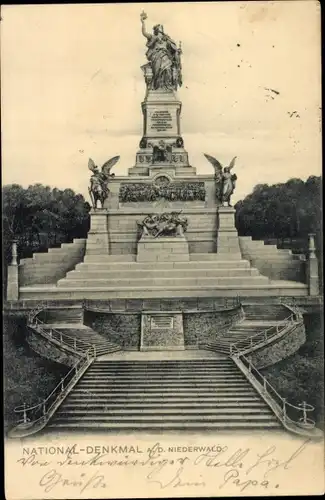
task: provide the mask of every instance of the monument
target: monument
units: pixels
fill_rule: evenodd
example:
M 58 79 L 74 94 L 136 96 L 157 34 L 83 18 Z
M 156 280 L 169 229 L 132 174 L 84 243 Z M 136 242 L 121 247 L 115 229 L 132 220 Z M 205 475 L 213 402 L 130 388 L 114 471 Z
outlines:
M 19 289 L 19 298 L 59 300 L 85 300 L 105 301 L 108 309 L 115 308 L 120 315 L 137 314 L 136 322 L 141 323 L 141 349 L 155 349 L 163 348 L 185 349 L 183 319 L 186 310 L 199 316 L 201 311 L 215 310 L 217 301 L 229 297 L 268 297 L 308 295 L 306 284 L 289 281 L 273 281 L 252 265 L 249 256 L 269 252 L 269 248 L 248 238 L 239 239 L 235 224 L 235 210 L 230 203 L 236 186 L 237 176 L 234 172 L 236 157 L 225 167 L 210 154 L 202 153 L 214 169 L 207 175 L 198 174 L 191 162 L 182 137 L 181 102 L 177 94 L 182 84 L 182 48 L 166 32 L 161 24 L 155 25 L 150 33 L 147 24 L 147 16 L 143 11 L 140 17 L 142 34 L 145 40 L 147 62 L 141 66 L 144 79 L 144 98 L 141 106 L 143 117 L 143 130 L 139 132 L 139 148 L 135 153 L 135 163 L 129 167 L 127 176 L 119 176 L 117 163 L 120 156 L 113 157 L 100 168 L 90 159 L 87 167 L 92 171 L 89 188 L 92 207 L 90 214 L 91 222 L 81 262 L 67 269 L 63 278 L 58 279 L 54 286 L 24 286 Z M 291 256 L 283 256 L 281 262 L 285 259 L 291 262 Z M 274 248 L 276 264 L 279 250 Z

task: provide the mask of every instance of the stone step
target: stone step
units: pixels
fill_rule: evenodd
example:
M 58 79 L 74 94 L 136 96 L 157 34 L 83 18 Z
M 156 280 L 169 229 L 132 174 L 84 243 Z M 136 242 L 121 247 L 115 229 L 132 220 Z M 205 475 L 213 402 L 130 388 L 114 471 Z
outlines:
M 211 261 L 216 260 L 216 261 L 220 260 L 220 252 L 218 253 L 191 253 L 190 256 L 190 260 L 193 261 Z M 230 259 L 231 259 L 230 255 L 229 258 Z
M 167 359 L 137 360 L 96 360 L 89 369 L 101 368 L 119 368 L 124 369 L 128 368 L 135 369 L 145 369 L 152 368 L 150 369 L 168 368 L 168 370 L 174 368 L 183 368 L 183 367 L 192 369 L 194 367 L 196 371 L 199 368 L 205 369 L 231 367 L 236 368 L 232 360 L 228 359 L 221 359 L 208 358 L 204 359 Z
M 135 417 L 127 414 L 122 417 L 121 415 L 116 416 L 104 415 L 95 415 L 88 413 L 87 415 L 79 416 L 69 416 L 69 423 L 87 422 L 91 423 L 100 422 L 119 422 L 122 418 L 124 423 L 128 421 L 132 424 L 143 421 L 148 422 L 160 422 L 164 423 L 169 420 L 176 421 L 184 421 L 188 422 L 192 421 L 197 422 L 204 422 L 232 421 L 237 421 L 241 422 L 242 420 L 251 421 L 251 419 L 261 422 L 266 422 L 276 420 L 276 417 L 270 413 L 253 415 L 252 416 L 240 414 L 236 415 L 225 413 L 221 414 L 211 415 L 199 415 L 201 414 L 191 415 L 187 414 L 183 415 L 176 414 L 174 415 L 159 415 L 155 414 L 147 415 L 138 415 Z M 59 416 L 54 419 L 58 422 L 62 422 L 64 419 Z
M 110 280 L 123 279 L 138 279 L 139 277 L 144 279 L 171 278 L 188 278 L 221 277 L 234 277 L 259 276 L 258 270 L 254 268 L 245 268 L 213 269 L 209 268 L 195 269 L 155 269 L 145 270 L 141 269 L 129 270 L 123 270 L 89 269 L 85 270 L 79 266 L 78 270 L 74 270 L 67 273 L 66 277 L 70 279 L 80 279 L 95 280 L 99 278 Z
M 161 270 L 176 269 L 182 270 L 199 269 L 227 269 L 231 268 L 250 269 L 250 263 L 246 260 L 231 261 L 226 259 L 224 260 L 212 261 L 214 260 L 206 261 L 172 262 L 155 262 L 157 263 L 147 262 L 140 263 L 133 261 L 118 261 L 106 260 L 104 256 L 91 256 L 97 258 L 90 261 L 86 257 L 82 263 L 77 264 L 76 270 L 85 269 L 90 271 L 103 270 L 109 271 L 110 270 L 114 271 L 119 270 L 147 270 L 152 269 L 156 270 L 161 269 Z
M 134 382 L 139 383 L 146 382 L 148 378 L 146 374 L 140 375 L 136 375 L 114 374 L 108 375 L 90 374 L 86 373 L 83 377 L 82 382 L 93 382 L 93 381 L 104 384 L 108 384 L 114 381 L 118 378 L 119 382 L 127 383 Z M 200 382 L 204 382 L 202 376 L 196 376 L 189 374 L 184 374 L 166 375 L 162 374 L 157 376 L 150 375 L 150 381 L 155 382 L 169 383 L 180 382 L 191 382 L 195 383 Z M 213 375 L 213 374 L 206 375 L 206 380 L 215 383 L 220 381 L 229 380 L 233 382 L 246 380 L 244 376 L 237 373 L 220 374 Z
M 117 377 L 121 378 L 122 377 L 150 377 L 151 380 L 156 375 L 157 378 L 165 376 L 162 370 L 156 372 L 153 370 L 142 370 L 138 372 L 134 370 L 121 370 L 117 369 L 103 372 L 99 371 L 87 371 L 85 376 L 89 374 L 93 375 L 98 378 L 108 376 Z M 194 376 L 190 369 L 187 370 L 183 369 L 177 370 L 175 369 L 170 371 L 170 376 L 175 376 L 176 378 L 179 373 L 180 376 L 189 377 Z M 211 375 L 209 375 L 209 379 L 214 376 L 221 375 L 229 376 L 238 372 L 234 370 L 226 369 L 225 370 L 213 371 L 211 369 Z M 203 369 L 198 376 L 200 377 L 204 377 L 205 373 Z
M 112 387 L 114 390 L 119 388 L 124 389 L 130 388 L 131 389 L 137 389 L 150 390 L 157 389 L 166 390 L 180 388 L 180 389 L 197 388 L 208 389 L 214 391 L 220 388 L 238 388 L 247 385 L 247 379 L 243 378 L 231 379 L 225 376 L 219 379 L 196 380 L 192 379 L 188 380 L 181 379 L 169 380 L 154 380 L 154 381 L 146 379 L 139 380 L 135 379 L 131 381 L 129 380 L 123 381 L 117 376 L 115 380 L 100 380 L 83 378 L 76 386 L 79 389 L 91 388 L 96 390 L 96 391 Z
M 254 394 L 245 396 L 240 395 L 218 396 L 212 395 L 204 396 L 198 395 L 193 397 L 185 395 L 181 398 L 177 398 L 177 396 L 165 395 L 162 400 L 160 396 L 152 395 L 146 395 L 145 400 L 141 393 L 138 395 L 123 395 L 105 396 L 88 394 L 81 397 L 79 394 L 70 393 L 63 404 L 68 406 L 75 407 L 80 405 L 89 407 L 90 406 L 95 408 L 100 407 L 106 407 L 109 405 L 125 408 L 127 406 L 133 407 L 152 406 L 178 406 L 183 407 L 187 405 L 191 407 L 194 405 L 201 406 L 233 406 L 238 407 L 238 405 L 243 406 L 265 406 L 265 404 L 258 395 Z
M 270 409 L 264 406 L 257 408 L 252 407 L 246 408 L 234 408 L 230 407 L 218 408 L 205 408 L 201 406 L 199 409 L 195 408 L 184 408 L 180 407 L 174 408 L 155 408 L 154 413 L 152 408 L 146 408 L 142 407 L 138 409 L 132 408 L 121 409 L 111 408 L 104 408 L 100 410 L 95 410 L 92 405 L 91 412 L 91 416 L 97 418 L 102 416 L 105 419 L 112 416 L 130 417 L 130 414 L 136 418 L 141 418 L 148 414 L 149 419 L 154 415 L 155 418 L 161 415 L 173 415 L 178 418 L 183 415 L 190 416 L 194 415 L 196 416 L 206 415 L 223 416 L 228 419 L 228 417 L 239 415 L 241 416 L 256 415 L 260 416 L 265 415 L 272 416 Z M 56 418 L 64 417 L 65 416 L 88 417 L 89 413 L 89 408 L 82 409 L 78 408 L 67 408 L 65 405 L 56 412 Z
M 89 255 L 86 253 L 84 260 L 85 263 L 100 262 L 115 262 L 124 263 L 135 262 L 136 260 L 136 255 L 130 254 L 117 254 L 111 255 L 107 254 L 93 255 Z
M 241 285 L 237 284 L 231 284 L 220 285 L 216 283 L 208 286 L 190 286 L 192 287 L 178 285 L 172 286 L 156 286 L 148 288 L 130 286 L 126 287 L 107 286 L 95 287 L 75 285 L 74 288 L 65 288 L 48 285 L 49 286 L 39 285 L 23 286 L 19 288 L 20 300 L 78 300 L 87 299 L 98 300 L 119 299 L 170 298 L 171 296 L 180 298 L 217 297 L 277 297 L 281 296 L 286 297 L 304 297 L 308 296 L 308 289 L 307 285 L 295 282 L 281 281 L 272 281 L 266 284 L 257 284 L 252 283 L 246 279 L 246 283 Z
M 249 408 L 260 409 L 265 408 L 265 403 L 254 399 L 240 401 L 240 408 L 238 400 L 233 398 L 229 402 L 228 398 L 224 398 L 211 401 L 203 399 L 199 400 L 194 399 L 184 400 L 176 402 L 163 400 L 163 401 L 156 400 L 156 402 L 147 402 L 149 401 L 153 401 L 146 398 L 145 400 L 136 402 L 125 399 L 124 402 L 108 401 L 98 402 L 96 403 L 92 400 L 87 399 L 87 403 L 82 399 L 65 400 L 64 405 L 64 410 L 85 410 L 89 411 L 89 406 L 92 410 L 99 411 L 104 411 L 108 409 L 115 411 L 116 410 L 120 410 L 155 409 L 159 409 L 172 408 L 186 410 L 184 409 L 194 410 L 196 407 L 200 409 L 207 408 L 212 408 L 213 410 L 222 408 L 227 409 L 231 409 L 233 408 L 239 411 L 245 408 Z
M 207 426 L 206 422 L 189 422 L 185 421 L 181 422 L 136 422 L 118 422 L 114 421 L 104 422 L 95 422 L 89 421 L 86 423 L 81 423 L 78 421 L 71 422 L 69 418 L 69 421 L 58 422 L 53 420 L 51 422 L 47 427 L 55 432 L 59 429 L 64 430 L 79 428 L 77 429 L 98 429 L 102 428 L 107 429 L 124 429 L 129 430 L 140 429 L 147 430 L 150 428 L 155 429 L 155 428 L 168 430 L 189 429 L 207 430 Z M 209 421 L 209 428 L 224 430 L 230 429 L 233 430 L 245 430 L 249 429 L 254 430 L 261 429 L 282 428 L 277 420 L 271 420 L 267 422 L 251 422 L 243 420 L 245 421 L 231 422 L 227 421 L 215 422 Z
M 106 397 L 107 396 L 115 394 L 124 395 L 130 394 L 135 395 L 154 394 L 163 398 L 167 395 L 173 395 L 181 397 L 181 395 L 190 395 L 194 396 L 198 394 L 205 396 L 209 394 L 213 396 L 238 395 L 253 395 L 255 390 L 247 388 L 247 382 L 245 385 L 238 387 L 228 387 L 225 383 L 223 387 L 214 388 L 216 387 L 168 387 L 164 388 L 142 387 L 141 388 L 137 387 L 109 387 L 101 389 L 92 390 L 88 387 L 81 387 L 77 386 L 73 389 L 75 394 L 86 394 L 90 392 L 97 396 L 101 395 Z
M 126 278 L 110 279 L 106 278 L 90 279 L 84 278 L 83 276 L 78 279 L 74 276 L 72 277 L 68 277 L 58 281 L 56 285 L 60 288 L 87 287 L 103 287 L 108 284 L 111 287 L 122 287 L 127 286 L 148 288 L 158 286 L 166 287 L 179 285 L 188 287 L 199 286 L 228 285 L 232 286 L 248 284 L 252 285 L 267 284 L 269 283 L 269 279 L 264 276 L 243 276 L 215 277 L 189 278 L 185 277 L 179 278 L 167 278 L 157 277 L 149 279 L 145 278 L 136 278 L 138 279 Z

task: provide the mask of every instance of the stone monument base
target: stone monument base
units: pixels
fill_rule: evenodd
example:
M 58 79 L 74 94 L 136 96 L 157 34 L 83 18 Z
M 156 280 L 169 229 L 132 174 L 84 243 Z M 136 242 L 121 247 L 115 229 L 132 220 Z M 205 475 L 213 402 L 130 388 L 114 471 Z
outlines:
M 173 313 L 167 312 L 147 313 L 143 313 L 141 317 L 141 335 L 140 350 L 143 351 L 176 350 L 185 350 L 183 324 L 183 316 L 181 312 Z
M 188 244 L 185 236 L 166 237 L 161 237 L 155 238 L 151 236 L 142 236 L 138 243 L 137 254 L 137 262 L 155 262 L 188 261 L 190 260 Z

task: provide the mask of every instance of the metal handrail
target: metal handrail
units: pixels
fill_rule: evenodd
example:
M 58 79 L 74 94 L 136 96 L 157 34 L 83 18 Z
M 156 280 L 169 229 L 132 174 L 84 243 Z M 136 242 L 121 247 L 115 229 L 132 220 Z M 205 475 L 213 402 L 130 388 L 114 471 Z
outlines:
M 22 418 L 18 422 L 26 424 L 31 422 L 34 424 L 42 419 L 46 420 L 51 410 L 59 399 L 64 395 L 68 388 L 68 385 L 77 380 L 78 380 L 80 371 L 91 363 L 96 357 L 92 350 L 90 349 L 85 353 L 80 353 L 80 358 L 77 362 L 60 381 L 46 399 L 35 405 L 27 407 L 25 403 L 23 405 L 17 406 L 14 410 L 15 413 L 22 414 Z
M 80 358 L 60 381 L 46 399 L 32 406 L 27 407 L 25 403 L 14 408 L 14 412 L 23 415 L 18 423 L 24 424 L 31 423 L 35 424 L 42 420 L 46 421 L 55 404 L 61 399 L 72 384 L 79 379 L 80 372 L 96 359 L 96 346 L 79 340 L 75 336 L 73 339 L 73 348 L 70 343 L 67 343 L 62 340 L 68 337 L 71 342 L 72 338 L 54 329 L 50 329 L 50 335 L 41 325 L 46 324 L 36 317 L 43 308 L 41 303 L 39 307 L 29 313 L 27 325 L 31 328 L 35 328 L 37 332 L 41 334 L 52 341 L 57 339 L 53 336 L 53 332 L 58 334 L 60 344 L 72 349 Z M 85 350 L 78 350 L 78 343 L 89 349 Z
M 244 354 L 234 356 L 240 360 L 248 371 L 250 376 L 255 378 L 258 383 L 263 386 L 263 394 L 270 396 L 273 401 L 277 404 L 277 415 L 284 424 L 292 423 L 308 429 L 315 428 L 315 421 L 308 417 L 308 412 L 311 412 L 315 410 L 314 406 L 309 404 L 304 401 L 298 405 L 294 405 L 281 396 L 266 378 Z M 295 414 L 299 413 L 299 418 L 295 418 Z
M 274 325 L 251 336 L 237 342 L 230 344 L 230 355 L 236 353 L 237 355 L 245 351 L 249 348 L 251 349 L 256 347 L 267 342 L 274 337 L 275 337 L 284 331 L 290 324 L 294 324 L 298 322 L 298 314 L 291 314 L 291 315 L 275 325 Z M 275 333 L 269 337 L 269 332 L 273 331 Z M 256 342 L 256 339 L 262 339 L 260 340 Z
M 78 351 L 78 346 L 85 349 L 91 349 L 96 350 L 94 345 L 79 339 L 75 336 L 70 336 L 64 333 L 59 331 L 54 328 L 45 329 L 41 326 L 47 324 L 38 319 L 40 318 L 34 318 L 33 322 L 27 323 L 30 328 L 36 327 L 37 331 L 50 340 L 55 340 L 59 342 L 63 346 L 72 348 L 74 351 Z

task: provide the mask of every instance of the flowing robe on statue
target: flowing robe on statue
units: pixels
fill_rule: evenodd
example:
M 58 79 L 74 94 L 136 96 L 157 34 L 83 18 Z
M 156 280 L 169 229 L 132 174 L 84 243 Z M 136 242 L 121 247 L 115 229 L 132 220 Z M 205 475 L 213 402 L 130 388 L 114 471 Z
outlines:
M 177 48 L 175 43 L 168 35 L 164 34 L 162 35 L 150 35 L 147 44 L 148 49 L 146 56 L 151 64 L 153 75 L 151 86 L 154 91 L 160 88 L 165 89 L 169 89 L 173 88 L 173 68 L 177 55 Z
M 224 172 L 223 175 L 222 193 L 222 197 L 223 201 L 229 201 L 231 195 L 233 194 L 234 188 L 233 175 L 229 172 Z

